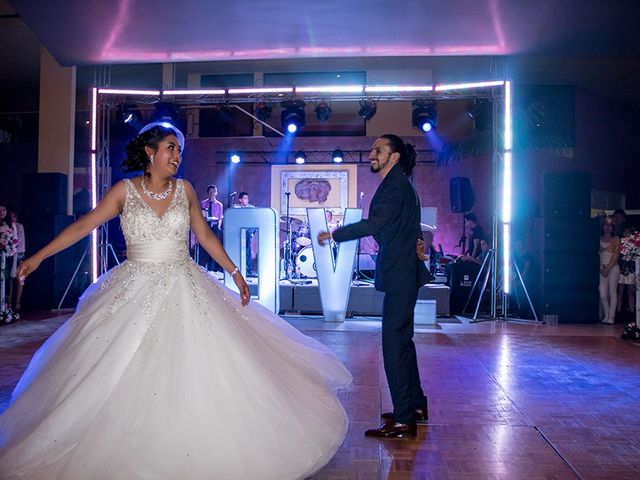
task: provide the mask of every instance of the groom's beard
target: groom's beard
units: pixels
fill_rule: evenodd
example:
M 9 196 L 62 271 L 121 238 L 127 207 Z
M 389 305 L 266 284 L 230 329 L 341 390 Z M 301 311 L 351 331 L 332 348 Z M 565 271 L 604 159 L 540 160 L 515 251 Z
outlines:
M 370 171 L 373 173 L 377 173 L 380 171 L 380 167 L 379 163 L 375 163 L 377 164 L 371 164 L 370 167 Z

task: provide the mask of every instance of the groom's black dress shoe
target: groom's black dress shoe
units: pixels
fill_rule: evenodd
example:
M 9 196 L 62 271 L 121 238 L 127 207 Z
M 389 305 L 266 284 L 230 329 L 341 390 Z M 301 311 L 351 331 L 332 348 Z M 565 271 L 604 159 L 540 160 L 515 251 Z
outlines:
M 415 420 L 417 424 L 426 424 L 428 420 L 428 409 L 418 408 L 420 409 L 416 409 L 415 416 Z M 381 414 L 381 419 L 385 422 L 393 420 L 393 412 L 386 412 Z
M 365 436 L 369 437 L 384 438 L 398 438 L 415 437 L 417 434 L 417 428 L 416 423 L 405 424 L 389 420 L 381 425 L 377 429 L 373 429 L 365 431 Z

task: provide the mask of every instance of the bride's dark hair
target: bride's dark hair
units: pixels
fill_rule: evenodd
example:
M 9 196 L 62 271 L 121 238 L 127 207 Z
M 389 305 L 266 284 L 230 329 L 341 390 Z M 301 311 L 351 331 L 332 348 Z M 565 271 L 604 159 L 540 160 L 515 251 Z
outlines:
M 145 171 L 150 161 L 144 147 L 148 146 L 155 150 L 160 142 L 170 135 L 175 135 L 174 130 L 161 126 L 156 126 L 139 134 L 128 143 L 126 147 L 126 157 L 122 163 L 122 167 L 123 171 L 128 172 Z

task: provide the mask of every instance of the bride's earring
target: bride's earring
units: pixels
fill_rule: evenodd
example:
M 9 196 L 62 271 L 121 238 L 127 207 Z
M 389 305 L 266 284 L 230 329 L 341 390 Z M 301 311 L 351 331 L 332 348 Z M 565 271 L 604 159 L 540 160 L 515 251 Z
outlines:
M 154 157 L 152 154 L 149 158 L 151 165 L 154 165 Z

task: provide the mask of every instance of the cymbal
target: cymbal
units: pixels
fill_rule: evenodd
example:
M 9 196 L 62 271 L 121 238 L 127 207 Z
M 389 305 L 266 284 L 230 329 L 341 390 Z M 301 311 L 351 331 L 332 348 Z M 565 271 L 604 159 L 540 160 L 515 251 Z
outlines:
M 435 231 L 437 228 L 437 226 L 427 224 L 423 223 L 420 223 L 421 230 L 424 231 Z
M 289 222 L 291 226 L 295 226 L 298 227 L 304 223 L 299 219 L 295 217 L 289 217 Z M 280 223 L 287 223 L 287 217 L 283 215 L 280 219 Z
M 206 219 L 208 221 L 217 221 L 220 219 L 217 217 L 211 216 L 207 216 Z

